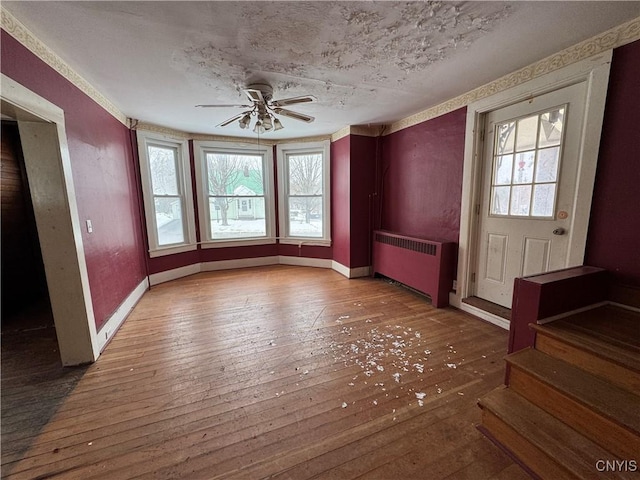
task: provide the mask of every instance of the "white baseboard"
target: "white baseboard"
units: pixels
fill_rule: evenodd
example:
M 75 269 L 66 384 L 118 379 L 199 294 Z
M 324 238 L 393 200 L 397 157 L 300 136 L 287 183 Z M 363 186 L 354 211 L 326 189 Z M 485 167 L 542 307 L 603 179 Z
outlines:
M 180 278 L 198 273 L 201 271 L 201 263 L 196 263 L 198 264 L 194 264 L 182 267 L 153 274 L 149 275 L 149 282 L 151 286 Z
M 332 260 L 328 259 L 322 259 L 305 257 L 287 256 L 279 256 L 279 264 L 287 265 L 302 266 L 314 267 L 319 268 L 325 268 L 332 269 Z
M 116 311 L 102 327 L 97 333 L 97 341 L 99 348 L 99 352 L 103 351 L 107 344 L 113 337 L 133 308 L 148 289 L 149 287 L 149 281 L 146 277 L 127 297 Z
M 349 279 L 354 278 L 358 278 L 362 277 L 369 276 L 371 271 L 371 267 L 367 266 L 363 267 L 350 268 L 336 261 L 332 261 L 331 266 L 332 269 L 337 272 Z
M 371 272 L 371 267 L 369 266 L 364 266 L 366 267 L 361 267 L 351 268 L 350 270 L 350 274 L 349 278 L 357 278 L 370 276 Z
M 464 311 L 502 328 L 509 331 L 510 325 L 510 321 L 501 317 L 490 313 L 468 304 L 463 302 L 462 301 L 459 305 L 460 310 Z
M 239 259 L 216 261 L 201 263 L 201 271 L 213 271 L 253 267 L 279 264 L 279 256 L 269 256 L 267 257 L 259 257 Z
M 288 256 L 269 256 L 267 257 L 259 257 L 229 260 L 207 262 L 190 265 L 150 275 L 149 282 L 151 286 L 206 271 L 213 271 L 281 264 L 282 265 L 305 266 L 310 267 L 332 269 L 337 272 L 348 278 L 355 278 L 364 277 L 370 275 L 371 267 L 367 266 L 365 267 L 349 268 L 335 261 L 328 259 L 322 259 L 306 257 Z

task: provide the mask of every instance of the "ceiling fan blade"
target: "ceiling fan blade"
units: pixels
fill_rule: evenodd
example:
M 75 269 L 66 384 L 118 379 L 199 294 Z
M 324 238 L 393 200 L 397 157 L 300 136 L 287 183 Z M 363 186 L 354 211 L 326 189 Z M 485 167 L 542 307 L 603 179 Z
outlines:
M 253 102 L 265 103 L 265 101 L 261 91 L 256 89 L 252 89 L 248 88 L 243 90 L 249 99 Z
M 247 112 L 243 112 L 217 125 L 217 127 L 223 127 L 228 125 L 232 123 L 237 120 L 241 119 L 246 113 Z
M 277 114 L 283 115 L 291 118 L 309 123 L 313 122 L 315 119 L 314 117 L 303 114 L 289 110 L 280 108 L 275 108 L 274 111 Z
M 306 96 L 302 96 L 287 98 L 285 99 L 275 100 L 270 104 L 275 107 L 279 107 L 291 105 L 295 104 L 312 102 L 316 100 L 315 96 L 307 95 Z
M 231 104 L 198 104 L 200 105 L 195 105 L 195 107 L 210 108 L 225 107 L 234 107 L 247 108 L 251 108 L 251 105 Z

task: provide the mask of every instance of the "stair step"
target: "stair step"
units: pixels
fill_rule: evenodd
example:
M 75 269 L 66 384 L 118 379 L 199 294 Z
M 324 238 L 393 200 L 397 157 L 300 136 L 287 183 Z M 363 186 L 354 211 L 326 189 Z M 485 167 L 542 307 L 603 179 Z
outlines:
M 626 390 L 612 384 L 577 367 L 533 349 L 526 349 L 505 357 L 510 367 L 509 386 L 516 392 L 581 433 L 623 459 L 634 459 L 640 449 L 640 397 Z
M 615 384 L 640 395 L 640 313 L 613 306 L 604 306 L 543 325 L 531 325 L 536 332 L 536 349 L 577 366 L 593 374 L 607 379 Z
M 578 479 L 637 478 L 633 472 L 601 472 L 595 467 L 598 461 L 611 461 L 617 459 L 612 454 L 510 389 L 502 387 L 479 399 L 479 405 L 482 409 L 482 427 L 492 437 L 506 448 L 537 475 L 544 479 Z

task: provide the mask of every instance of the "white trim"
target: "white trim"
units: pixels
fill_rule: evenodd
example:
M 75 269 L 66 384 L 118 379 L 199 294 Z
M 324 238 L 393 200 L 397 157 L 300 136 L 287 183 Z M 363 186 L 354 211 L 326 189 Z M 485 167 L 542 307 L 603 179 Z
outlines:
M 109 319 L 108 321 L 104 323 L 98 333 L 98 343 L 101 354 L 106 346 L 116 333 L 131 311 L 149 288 L 149 281 L 146 277 L 128 296 Z
M 207 271 L 215 271 L 273 265 L 288 265 L 332 269 L 332 262 L 336 263 L 329 259 L 321 259 L 305 257 L 283 256 L 270 256 L 266 257 L 258 257 L 207 262 L 199 263 L 186 266 L 153 274 L 149 276 L 149 282 L 151 286 Z M 359 271 L 362 269 L 367 269 L 370 267 L 361 267 L 361 269 L 353 269 Z
M 287 238 L 279 238 L 278 240 L 280 244 L 294 245 L 298 245 L 299 247 L 306 246 L 313 246 L 330 247 L 332 243 L 331 240 L 321 240 L 323 239 L 312 240 L 308 238 L 304 239 L 297 237 L 291 237 Z
M 100 354 L 83 243 L 81 225 L 77 206 L 63 110 L 3 74 L 0 78 L 2 86 L 2 110 L 9 109 L 17 119 L 30 188 L 47 281 L 62 364 L 66 367 L 95 361 Z
M 331 266 L 332 269 L 337 272 L 349 279 L 369 276 L 371 271 L 371 267 L 370 266 L 351 268 L 345 266 L 337 261 L 333 260 Z
M 463 302 L 457 307 L 461 310 L 471 314 L 477 317 L 490 323 L 506 330 L 509 330 L 510 326 L 509 320 L 503 318 Z
M 279 256 L 270 256 L 266 257 L 259 257 L 228 260 L 207 262 L 201 263 L 201 272 L 210 271 L 214 271 L 234 269 L 255 267 L 262 266 L 275 265 L 279 264 Z
M 279 256 L 279 264 L 283 265 L 304 266 L 310 267 L 332 269 L 332 259 L 323 259 L 306 257 L 284 256 Z
M 332 263 L 331 268 L 342 275 L 347 278 L 350 278 L 350 272 L 351 274 L 350 268 L 332 259 Z
M 201 271 L 201 266 L 200 262 L 195 264 L 189 265 L 149 275 L 149 280 L 150 286 L 152 286 L 166 282 L 184 277 L 198 273 Z
M 194 212 L 189 149 L 187 140 L 181 139 L 158 133 L 137 130 L 138 150 L 145 215 L 149 252 L 151 258 L 194 250 L 196 249 L 195 213 Z M 151 176 L 148 154 L 149 145 L 164 147 L 175 149 L 177 156 L 178 194 L 181 198 L 184 232 L 184 243 L 160 246 L 158 242 L 158 234 L 156 226 L 155 201 L 152 189 Z
M 573 315 L 581 313 L 597 308 L 608 305 L 610 302 L 606 301 L 602 301 L 597 303 L 569 311 L 563 312 L 559 314 L 543 318 L 536 321 L 536 323 L 541 325 L 545 324 L 568 317 Z
M 583 236 L 581 241 L 572 240 L 568 263 L 572 265 L 581 264 L 584 257 L 586 236 L 600 139 L 612 52 L 611 50 L 534 79 L 469 105 L 467 112 L 461 207 L 461 214 L 457 279 L 457 290 L 452 304 L 464 310 L 461 299 L 474 295 L 470 277 L 475 263 L 477 227 L 474 205 L 479 203 L 482 144 L 479 133 L 483 130 L 484 113 L 580 82 L 587 82 L 587 96 L 583 131 L 584 143 L 581 148 L 583 157 L 578 180 L 578 184 L 584 195 L 576 193 L 581 209 L 575 209 L 572 230 L 578 230 L 572 235 Z

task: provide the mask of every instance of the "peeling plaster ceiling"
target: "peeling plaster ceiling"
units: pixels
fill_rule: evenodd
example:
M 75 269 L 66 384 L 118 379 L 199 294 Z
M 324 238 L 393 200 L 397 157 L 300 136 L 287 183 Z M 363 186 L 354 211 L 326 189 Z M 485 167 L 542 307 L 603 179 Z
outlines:
M 253 81 L 266 81 L 274 87 L 274 99 L 311 94 L 319 100 L 313 104 L 295 105 L 294 110 L 317 117 L 311 125 L 283 117 L 284 130 L 266 133 L 264 138 L 286 138 L 330 134 L 345 126 L 390 123 L 450 99 L 640 15 L 640 1 L 496 2 L 458 2 L 436 1 L 393 2 L 273 2 L 269 1 L 205 2 L 75 2 L 1 2 L 3 6 L 129 117 L 187 132 L 236 136 L 256 136 L 249 130 L 241 130 L 235 122 L 222 129 L 214 126 L 240 112 L 239 108 L 196 109 L 195 104 L 224 104 L 247 103 L 241 89 Z

